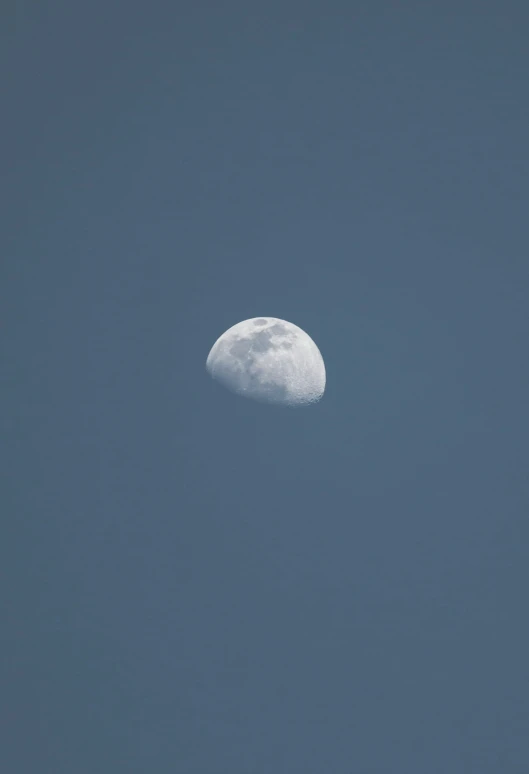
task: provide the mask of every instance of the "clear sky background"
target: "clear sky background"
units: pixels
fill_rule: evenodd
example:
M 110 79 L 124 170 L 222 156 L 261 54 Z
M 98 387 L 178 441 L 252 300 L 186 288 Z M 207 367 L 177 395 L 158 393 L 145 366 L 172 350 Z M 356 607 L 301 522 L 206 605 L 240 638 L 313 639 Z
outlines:
M 528 481 L 529 195 L 529 10 L 525 2 L 142 2 L 7 2 L 1 21 L 3 173 L 1 282 L 2 654 L 0 768 L 12 774 L 526 774 L 529 769 L 529 485 Z M 216 338 L 239 320 L 260 315 L 284 318 L 308 331 L 325 358 L 329 386 L 321 404 L 291 411 L 250 402 L 223 390 L 205 374 L 205 359 Z

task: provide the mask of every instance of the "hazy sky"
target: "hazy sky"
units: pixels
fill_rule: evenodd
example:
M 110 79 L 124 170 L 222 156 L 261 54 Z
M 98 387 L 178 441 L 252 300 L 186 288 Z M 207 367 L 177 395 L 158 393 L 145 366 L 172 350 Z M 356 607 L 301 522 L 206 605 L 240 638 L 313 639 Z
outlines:
M 529 484 L 528 480 L 529 196 L 529 9 L 526 2 L 140 2 L 12 2 L 2 14 L 0 56 L 2 76 L 1 345 L 2 676 L 0 769 L 13 774 L 524 774 L 529 770 Z M 324 400 L 312 408 L 292 410 L 256 404 L 231 394 L 208 378 L 204 362 L 213 343 L 231 325 L 255 315 L 285 318 L 305 329 L 324 354 L 328 382 Z

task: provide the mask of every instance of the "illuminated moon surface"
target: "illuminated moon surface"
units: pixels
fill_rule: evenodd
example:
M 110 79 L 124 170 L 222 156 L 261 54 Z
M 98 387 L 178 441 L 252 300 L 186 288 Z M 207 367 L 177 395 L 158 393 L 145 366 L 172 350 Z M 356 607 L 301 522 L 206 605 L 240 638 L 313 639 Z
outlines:
M 214 344 L 207 359 L 206 368 L 211 376 L 232 391 L 242 396 L 263 402 L 296 406 L 311 404 L 320 400 L 324 393 L 326 381 L 326 371 L 320 351 L 309 335 L 292 323 L 272 317 L 259 317 L 243 321 L 228 329 Z

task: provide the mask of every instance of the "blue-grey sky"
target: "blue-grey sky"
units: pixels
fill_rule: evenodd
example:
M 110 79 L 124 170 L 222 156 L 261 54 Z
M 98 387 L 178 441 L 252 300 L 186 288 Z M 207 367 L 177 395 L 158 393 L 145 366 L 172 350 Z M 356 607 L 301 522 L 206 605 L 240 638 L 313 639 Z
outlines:
M 529 193 L 528 7 L 525 2 L 151 2 L 27 2 L 8 2 L 1 26 L 3 170 L 1 280 L 2 510 L 2 772 L 56 774 L 524 774 L 529 770 L 529 485 L 528 481 Z M 309 332 L 325 358 L 328 383 L 324 401 L 308 409 L 289 410 L 253 403 L 228 393 L 208 378 L 204 362 L 214 341 L 231 325 L 255 315 L 285 318 Z

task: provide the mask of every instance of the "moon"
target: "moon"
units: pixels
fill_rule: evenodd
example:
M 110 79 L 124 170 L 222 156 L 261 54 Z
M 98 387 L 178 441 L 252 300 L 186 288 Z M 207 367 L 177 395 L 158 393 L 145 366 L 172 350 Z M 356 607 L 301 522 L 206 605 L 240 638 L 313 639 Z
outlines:
M 273 317 L 256 317 L 238 323 L 230 328 L 218 338 L 208 355 L 206 367 L 211 377 L 236 394 L 262 402 L 292 406 L 308 405 L 320 400 L 325 390 L 326 374 L 324 362 L 319 349 L 307 333 L 292 323 Z

